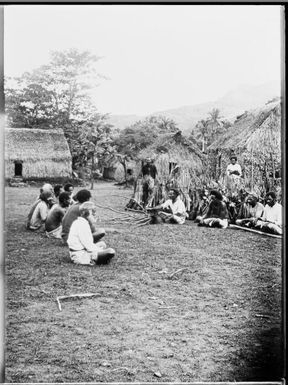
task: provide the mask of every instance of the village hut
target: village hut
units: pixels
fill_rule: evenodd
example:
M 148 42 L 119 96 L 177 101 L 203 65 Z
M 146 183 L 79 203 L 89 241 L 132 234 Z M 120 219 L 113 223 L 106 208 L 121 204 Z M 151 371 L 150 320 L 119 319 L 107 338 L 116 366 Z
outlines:
M 58 130 L 23 128 L 5 128 L 5 178 L 9 180 L 16 177 L 28 180 L 34 180 L 46 178 L 53 179 L 64 177 L 71 177 L 72 173 L 72 159 L 68 144 L 62 131 Z
M 112 156 L 103 162 L 102 161 L 101 168 L 102 174 L 104 179 L 107 179 L 114 180 L 119 183 L 125 182 L 125 171 L 123 165 L 119 160 L 117 156 Z M 126 161 L 126 170 L 127 174 L 126 176 L 129 181 L 129 177 L 135 177 L 136 162 L 132 160 L 129 161 Z
M 188 139 L 182 135 L 181 131 L 176 132 L 161 134 L 152 144 L 141 151 L 138 157 L 139 160 L 136 172 L 140 173 L 142 166 L 147 158 L 152 158 L 157 169 L 159 183 L 162 188 L 162 196 L 166 194 L 168 189 L 173 186 L 179 189 L 186 205 L 187 211 L 190 211 L 190 191 L 198 188 L 202 188 L 207 181 L 205 175 L 205 166 L 206 156 L 202 153 L 197 144 Z
M 242 179 L 242 184 L 245 189 L 253 189 L 263 196 L 269 190 L 279 190 L 281 183 L 281 138 L 282 134 L 281 127 L 281 104 L 280 99 L 266 103 L 263 107 L 250 111 L 238 116 L 231 128 L 222 136 L 208 147 L 208 160 L 209 164 L 208 169 L 211 177 L 225 184 L 226 170 L 227 166 L 230 162 L 231 155 L 236 155 L 243 172 Z

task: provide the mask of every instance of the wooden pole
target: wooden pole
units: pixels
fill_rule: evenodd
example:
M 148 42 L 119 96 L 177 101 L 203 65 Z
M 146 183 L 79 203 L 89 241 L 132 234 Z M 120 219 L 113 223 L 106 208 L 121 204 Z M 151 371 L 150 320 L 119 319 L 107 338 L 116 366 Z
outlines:
M 253 191 L 254 187 L 254 155 L 253 151 L 254 145 L 252 145 L 252 155 L 251 153 L 252 163 L 251 178 L 251 191 Z

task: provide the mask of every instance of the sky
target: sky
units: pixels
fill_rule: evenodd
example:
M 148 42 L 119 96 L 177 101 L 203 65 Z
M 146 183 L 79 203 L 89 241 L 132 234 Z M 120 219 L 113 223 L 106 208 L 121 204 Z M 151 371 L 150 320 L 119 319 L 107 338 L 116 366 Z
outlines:
M 158 111 L 215 100 L 239 85 L 257 85 L 272 81 L 280 84 L 281 73 L 283 33 L 281 29 L 282 21 L 282 7 L 277 5 L 75 5 L 5 5 L 4 20 L 4 70 L 6 76 L 18 76 L 48 62 L 51 51 L 73 48 L 90 51 L 101 58 L 96 64 L 97 71 L 106 77 L 93 91 L 93 98 L 98 109 L 101 113 L 146 115 Z

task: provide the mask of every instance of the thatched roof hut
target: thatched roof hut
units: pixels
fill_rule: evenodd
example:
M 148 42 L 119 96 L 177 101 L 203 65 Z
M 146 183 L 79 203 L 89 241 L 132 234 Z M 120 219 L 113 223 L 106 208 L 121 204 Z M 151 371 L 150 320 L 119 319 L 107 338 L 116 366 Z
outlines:
M 117 157 L 115 157 L 111 159 L 102 164 L 102 170 L 103 178 L 105 179 L 109 179 L 114 180 L 118 182 L 123 182 L 125 179 L 125 174 L 123 165 L 121 164 L 119 160 L 117 160 Z M 136 162 L 134 161 L 130 161 L 126 163 L 126 165 L 127 171 L 129 175 L 134 173 L 134 171 L 136 167 Z
M 158 137 L 151 145 L 141 151 L 138 157 L 141 161 L 138 165 L 139 171 L 144 160 L 149 157 L 153 159 L 158 172 L 158 177 L 161 183 L 166 183 L 170 180 L 172 176 L 175 176 L 181 189 L 187 192 L 190 187 L 194 187 L 203 186 L 205 176 L 203 170 L 205 170 L 205 162 L 206 158 L 197 145 L 197 144 L 188 139 L 182 135 L 181 131 L 178 132 L 163 134 Z
M 245 187 L 252 188 L 258 187 L 259 191 L 264 193 L 267 189 L 273 188 L 276 182 L 277 177 L 281 174 L 281 121 L 281 104 L 280 100 L 267 103 L 262 107 L 245 113 L 238 117 L 231 128 L 222 136 L 208 147 L 210 173 L 214 179 L 219 179 L 224 178 L 225 172 L 231 155 L 235 154 L 244 172 L 244 183 Z
M 5 177 L 8 179 L 17 176 L 26 179 L 34 179 L 68 177 L 72 176 L 72 161 L 70 151 L 66 140 L 62 131 L 54 130 L 23 128 L 5 128 Z

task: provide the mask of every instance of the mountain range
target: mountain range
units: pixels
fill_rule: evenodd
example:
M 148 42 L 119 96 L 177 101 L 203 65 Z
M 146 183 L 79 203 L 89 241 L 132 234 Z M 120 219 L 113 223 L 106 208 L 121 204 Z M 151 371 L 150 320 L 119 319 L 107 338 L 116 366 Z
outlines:
M 237 115 L 244 113 L 244 112 L 261 106 L 273 98 L 280 96 L 280 85 L 274 82 L 268 82 L 263 84 L 255 86 L 247 85 L 243 85 L 231 90 L 217 100 L 194 105 L 182 106 L 177 108 L 154 112 L 148 115 L 110 115 L 109 119 L 109 123 L 113 124 L 115 128 L 119 128 L 121 130 L 139 120 L 143 119 L 147 116 L 156 115 L 160 115 L 174 120 L 181 131 L 186 135 L 190 133 L 198 121 L 207 118 L 209 112 L 214 108 L 218 108 L 220 111 L 220 116 L 233 122 Z

